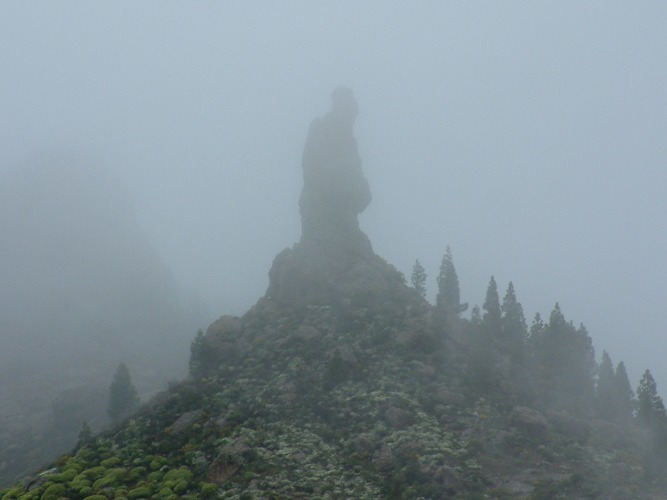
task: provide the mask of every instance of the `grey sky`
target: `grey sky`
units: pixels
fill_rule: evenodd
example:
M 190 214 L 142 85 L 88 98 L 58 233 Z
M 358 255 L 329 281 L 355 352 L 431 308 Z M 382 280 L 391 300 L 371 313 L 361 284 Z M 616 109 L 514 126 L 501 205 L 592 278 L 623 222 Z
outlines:
M 431 294 L 445 245 L 451 245 L 465 301 L 481 305 L 490 276 L 494 274 L 502 293 L 511 279 L 529 320 L 538 311 L 547 317 L 557 300 L 567 318 L 586 324 L 598 350 L 607 349 L 615 362 L 625 360 L 635 386 L 642 369 L 651 368 L 664 395 L 667 388 L 664 329 L 667 324 L 667 219 L 667 3 L 663 2 L 321 2 L 4 2 L 0 3 L 0 168 L 18 163 L 41 149 L 64 148 L 97 156 L 119 172 L 132 193 L 140 223 L 178 280 L 199 292 L 215 314 L 244 312 L 265 290 L 272 256 L 299 239 L 298 196 L 301 186 L 300 158 L 309 121 L 329 110 L 330 91 L 341 83 L 353 88 L 361 111 L 356 126 L 359 148 L 374 199 L 360 221 L 378 253 L 408 275 L 417 257 L 427 269 Z

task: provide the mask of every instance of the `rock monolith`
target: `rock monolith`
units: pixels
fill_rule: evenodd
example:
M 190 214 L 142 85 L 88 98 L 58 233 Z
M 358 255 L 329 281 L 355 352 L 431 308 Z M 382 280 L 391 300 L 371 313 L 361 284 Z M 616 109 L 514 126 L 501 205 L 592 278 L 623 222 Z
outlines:
M 403 275 L 374 253 L 369 239 L 359 226 L 358 215 L 364 211 L 371 201 L 369 184 L 364 176 L 353 128 L 358 110 L 352 91 L 345 87 L 339 87 L 332 93 L 332 108 L 323 118 L 314 120 L 310 126 L 302 158 L 303 186 L 299 202 L 303 234 L 299 243 L 277 255 L 269 274 L 270 282 L 265 298 L 284 303 L 298 305 L 328 304 L 355 301 L 372 301 L 375 296 L 391 295 L 390 290 L 405 290 Z

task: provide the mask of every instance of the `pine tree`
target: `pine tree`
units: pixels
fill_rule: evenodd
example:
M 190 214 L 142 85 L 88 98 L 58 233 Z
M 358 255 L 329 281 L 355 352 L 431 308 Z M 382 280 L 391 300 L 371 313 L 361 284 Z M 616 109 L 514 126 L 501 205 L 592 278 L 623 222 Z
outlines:
M 546 401 L 557 406 L 564 406 L 576 411 L 587 411 L 595 396 L 594 376 L 596 367 L 592 342 L 584 326 L 575 328 L 571 322 L 567 322 L 557 303 L 550 316 L 549 323 L 540 329 L 535 325 L 531 328 L 531 343 L 534 348 L 535 357 L 538 365 L 538 372 L 541 391 Z M 536 331 L 534 335 L 532 331 L 534 327 Z
M 482 322 L 482 317 L 481 312 L 479 306 L 475 305 L 472 309 L 471 312 L 471 316 L 470 321 L 473 326 L 477 328 L 481 328 Z
M 501 318 L 503 332 L 505 337 L 519 339 L 523 342 L 527 336 L 527 327 L 523 311 L 521 304 L 517 300 L 514 288 L 513 283 L 510 281 L 501 307 L 502 319 Z
M 617 413 L 620 421 L 626 423 L 630 422 L 633 417 L 636 404 L 635 395 L 630 383 L 624 363 L 622 361 L 617 365 L 614 377 L 614 388 L 616 396 L 617 406 Z
M 618 407 L 616 389 L 616 380 L 613 365 L 610 357 L 606 351 L 603 351 L 601 362 L 598 369 L 598 375 L 596 387 L 596 409 L 600 417 L 612 421 L 616 420 L 618 415 Z
M 478 306 L 474 306 L 471 313 L 471 318 L 467 328 L 467 338 L 470 348 L 470 353 L 466 369 L 465 379 L 470 389 L 477 393 L 486 394 L 493 394 L 496 390 L 499 381 L 497 375 L 495 350 L 484 331 L 484 321 Z
M 640 381 L 637 391 L 637 410 L 636 417 L 639 422 L 651 428 L 655 428 L 663 425 L 667 417 L 664 404 L 657 391 L 657 385 L 650 371 L 647 369 L 644 373 Z
M 525 343 L 528 335 L 526 323 L 522 307 L 517 300 L 514 288 L 513 283 L 509 282 L 508 286 L 501 308 L 502 315 L 501 320 L 501 326 L 503 342 L 503 349 L 510 357 L 514 364 L 523 363 L 525 357 L 526 348 Z
M 528 349 L 533 365 L 534 375 L 537 375 L 542 369 L 541 363 L 542 363 L 541 355 L 543 348 L 546 327 L 540 313 L 536 313 L 529 330 L 528 343 Z
M 216 367 L 216 362 L 214 353 L 211 348 L 208 340 L 201 329 L 199 329 L 191 344 L 190 349 L 189 371 L 190 375 L 196 379 L 204 377 L 207 373 Z
M 133 385 L 128 367 L 124 363 L 120 363 L 116 371 L 112 382 L 109 389 L 110 393 L 107 411 L 110 418 L 115 422 L 128 415 L 138 406 L 139 400 L 136 389 Z
M 419 296 L 425 297 L 426 293 L 426 289 L 425 285 L 426 281 L 426 275 L 425 270 L 418 259 L 417 259 L 414 264 L 411 277 L 411 282 L 414 289 Z
M 506 375 L 507 379 L 506 384 L 512 394 L 524 402 L 532 399 L 534 391 L 533 381 L 529 374 L 530 362 L 527 343 L 528 335 L 527 327 L 522 307 L 516 298 L 513 283 L 509 282 L 501 307 L 501 327 L 502 333 L 500 350 L 510 360 Z
M 529 331 L 529 338 L 532 342 L 536 342 L 544 333 L 545 329 L 545 325 L 543 320 L 540 314 L 536 313 L 535 315 Z
M 453 315 L 457 316 L 468 308 L 468 304 L 460 304 L 460 296 L 459 283 L 450 248 L 448 245 L 446 251 L 441 263 L 440 272 L 437 278 L 438 290 L 436 298 L 436 307 L 448 315 Z
M 497 342 L 500 338 L 502 331 L 502 317 L 498 292 L 497 291 L 497 286 L 494 277 L 492 276 L 487 288 L 486 297 L 483 307 L 484 312 L 483 317 L 483 321 L 485 332 L 486 334 L 491 336 Z
M 88 423 L 85 420 L 84 422 L 78 436 L 78 440 L 75 449 L 77 451 L 84 446 L 92 442 L 93 436 L 92 430 Z

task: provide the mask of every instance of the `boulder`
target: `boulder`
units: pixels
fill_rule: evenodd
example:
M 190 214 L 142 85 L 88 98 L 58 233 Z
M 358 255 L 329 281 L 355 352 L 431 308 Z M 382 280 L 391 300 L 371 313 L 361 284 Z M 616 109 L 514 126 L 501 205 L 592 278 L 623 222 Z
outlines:
M 514 425 L 521 431 L 529 436 L 541 438 L 547 434 L 549 426 L 548 422 L 544 415 L 538 411 L 524 406 L 515 406 L 512 411 L 511 418 Z

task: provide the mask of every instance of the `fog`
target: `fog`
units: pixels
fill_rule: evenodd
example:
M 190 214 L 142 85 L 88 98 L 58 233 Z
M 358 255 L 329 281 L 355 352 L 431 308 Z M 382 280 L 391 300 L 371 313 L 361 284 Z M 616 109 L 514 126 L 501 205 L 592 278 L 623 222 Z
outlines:
M 224 313 L 241 314 L 264 293 L 273 256 L 299 239 L 298 195 L 301 188 L 301 154 L 309 121 L 329 110 L 330 93 L 339 83 L 352 87 L 360 107 L 355 134 L 374 200 L 360 220 L 376 251 L 408 276 L 417 257 L 427 270 L 430 298 L 446 244 L 451 246 L 461 285 L 462 301 L 481 305 L 490 276 L 494 275 L 502 293 L 511 279 L 529 319 L 537 312 L 547 317 L 557 300 L 568 319 L 586 324 L 599 355 L 606 348 L 615 363 L 624 359 L 635 388 L 641 371 L 650 367 L 663 394 L 667 386 L 663 336 L 667 318 L 667 221 L 667 140 L 667 5 L 663 2 L 454 3 L 330 2 L 116 2 L 3 2 L 0 11 L 0 173 L 64 150 L 74 158 L 93 158 L 123 184 L 134 225 L 183 293 L 196 293 L 209 309 L 208 320 Z M 11 286 L 25 287 L 19 278 L 10 275 Z

